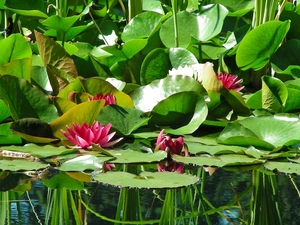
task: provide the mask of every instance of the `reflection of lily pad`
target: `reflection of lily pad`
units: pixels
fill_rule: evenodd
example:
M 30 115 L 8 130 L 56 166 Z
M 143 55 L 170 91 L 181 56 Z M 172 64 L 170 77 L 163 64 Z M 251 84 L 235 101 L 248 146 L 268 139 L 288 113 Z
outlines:
M 232 145 L 237 145 L 261 147 L 269 149 L 286 145 L 286 146 L 294 144 L 300 142 L 300 122 L 298 117 L 294 115 L 288 114 L 279 114 L 274 116 L 265 116 L 249 118 L 245 119 L 241 121 L 228 124 L 219 137 L 218 140 L 220 143 Z
M 180 174 L 176 172 L 143 172 L 138 176 L 130 173 L 124 172 L 108 172 L 106 173 L 102 173 L 95 176 L 94 179 L 102 183 L 111 185 L 119 187 L 144 188 L 177 188 L 189 186 L 195 184 L 200 181 L 198 177 L 186 174 Z

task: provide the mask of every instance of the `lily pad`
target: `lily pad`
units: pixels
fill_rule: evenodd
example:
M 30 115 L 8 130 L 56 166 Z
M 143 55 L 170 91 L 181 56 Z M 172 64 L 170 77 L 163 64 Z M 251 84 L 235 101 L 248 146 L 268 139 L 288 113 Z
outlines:
M 0 160 L 0 170 L 5 171 L 22 171 L 35 170 L 39 170 L 44 169 L 49 166 L 48 164 L 44 164 L 40 162 L 27 160 L 19 159 L 17 160 Z
M 31 155 L 42 159 L 54 156 L 63 155 L 73 153 L 75 153 L 79 150 L 75 149 L 68 149 L 62 146 L 60 147 L 56 147 L 49 145 L 41 146 L 33 144 L 27 144 L 23 146 L 5 146 L 1 147 L 1 150 L 18 151 L 16 152 L 28 153 Z
M 238 146 L 222 145 L 207 145 L 199 143 L 191 142 L 187 142 L 185 141 L 188 147 L 189 153 L 194 154 L 201 154 L 206 153 L 212 155 L 231 154 L 233 153 L 238 154 L 243 154 L 243 151 L 247 148 Z
M 125 164 L 132 163 L 157 163 L 166 158 L 167 157 L 167 153 L 164 151 L 158 151 L 154 153 L 144 153 L 128 149 L 126 150 L 110 150 L 109 152 L 116 157 L 115 158 L 115 159 L 110 161 L 110 162 L 115 163 L 127 163 Z
M 142 188 L 147 188 L 147 189 L 151 188 L 155 189 L 168 188 L 168 189 L 173 188 L 187 187 L 188 186 L 193 185 L 199 182 L 199 178 L 198 177 L 186 174 L 180 174 L 176 172 L 142 172 L 141 174 L 137 175 L 125 172 L 105 172 L 107 173 L 102 173 L 95 176 L 94 180 L 101 182 L 99 183 L 107 184 L 119 187 Z
M 265 163 L 264 167 L 267 169 L 274 171 L 277 171 L 290 174 L 295 174 L 300 175 L 300 165 L 298 163 L 284 162 L 272 162 L 268 161 L 270 162 Z

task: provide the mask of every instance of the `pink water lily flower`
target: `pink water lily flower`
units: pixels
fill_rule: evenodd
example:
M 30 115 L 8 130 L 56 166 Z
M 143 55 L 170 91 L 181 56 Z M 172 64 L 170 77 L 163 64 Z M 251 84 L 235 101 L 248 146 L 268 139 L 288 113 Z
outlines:
M 173 172 L 171 171 L 176 171 L 180 173 L 183 173 L 183 165 L 172 160 L 172 155 L 176 154 L 180 156 L 184 149 L 184 155 L 188 157 L 188 153 L 186 148 L 184 148 L 184 141 L 182 137 L 178 137 L 177 139 L 173 139 L 169 136 L 163 136 L 164 130 L 162 130 L 159 134 L 157 139 L 156 142 L 156 150 L 168 151 L 168 158 L 167 163 L 163 164 L 157 164 L 157 168 L 159 172 L 166 171 Z
M 61 131 L 67 139 L 76 145 L 75 147 L 80 148 L 87 149 L 93 144 L 91 143 L 97 144 L 102 147 L 110 147 L 119 142 L 122 138 L 112 141 L 110 141 L 115 134 L 117 132 L 113 132 L 109 134 L 110 129 L 112 126 L 112 124 L 108 124 L 104 126 L 97 121 L 92 124 L 93 125 L 88 125 L 84 122 L 81 126 L 76 124 L 77 123 L 73 123 L 73 129 L 66 125 L 66 126 L 68 133 L 66 131 L 62 130 Z
M 91 97 L 89 97 L 89 99 L 90 101 L 95 100 L 105 100 L 105 102 L 104 106 L 114 104 L 116 104 L 115 96 L 111 93 L 112 94 L 106 94 L 104 95 L 100 93 L 101 94 L 96 94 L 95 96 Z
M 224 87 L 228 90 L 233 90 L 237 92 L 238 92 L 244 88 L 244 86 L 238 87 L 241 84 L 242 80 L 242 79 L 237 80 L 238 78 L 238 76 L 225 73 L 221 73 L 217 75 L 218 79 L 221 80 L 222 83 Z

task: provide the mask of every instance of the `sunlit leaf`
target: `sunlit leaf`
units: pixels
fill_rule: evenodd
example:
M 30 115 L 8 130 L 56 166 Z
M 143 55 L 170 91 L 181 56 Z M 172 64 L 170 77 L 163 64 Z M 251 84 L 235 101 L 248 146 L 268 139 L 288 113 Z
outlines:
M 21 159 L 18 159 L 14 160 L 0 160 L 0 170 L 7 171 L 21 171 L 36 170 L 40 170 L 45 168 L 49 166 L 50 165 L 46 164 L 40 162 L 27 160 Z
M 21 59 L 15 60 L 5 64 L 1 67 L 0 68 L 0 75 L 4 75 L 7 74 L 11 75 L 30 81 L 31 72 L 32 64 L 32 59 L 30 58 L 23 58 L 25 59 Z
M 110 150 L 109 152 L 116 157 L 115 158 L 115 159 L 109 162 L 116 163 L 126 163 L 124 164 L 133 163 L 157 163 L 167 157 L 167 153 L 164 151 L 158 151 L 154 153 L 144 153 L 128 149 L 126 150 Z
M 289 174 L 295 174 L 300 175 L 300 167 L 298 163 L 284 162 L 272 162 L 270 161 L 264 164 L 264 166 L 265 168 L 273 171 L 277 171 Z

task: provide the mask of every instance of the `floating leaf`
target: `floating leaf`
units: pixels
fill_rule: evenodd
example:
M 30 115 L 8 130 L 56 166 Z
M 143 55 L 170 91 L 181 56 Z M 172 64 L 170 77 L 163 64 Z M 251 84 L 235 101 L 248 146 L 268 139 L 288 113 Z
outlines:
M 207 145 L 200 143 L 191 142 L 187 142 L 185 138 L 185 143 L 186 143 L 188 147 L 189 153 L 194 154 L 201 154 L 206 153 L 212 155 L 217 155 L 234 153 L 237 154 L 243 154 L 243 151 L 247 148 L 238 146 L 220 145 Z
M 154 153 L 144 153 L 128 149 L 126 150 L 110 150 L 109 152 L 116 157 L 115 158 L 115 159 L 109 162 L 116 163 L 122 163 L 126 164 L 131 163 L 157 163 L 167 157 L 167 153 L 164 151 L 158 151 Z
M 44 169 L 50 165 L 42 163 L 40 162 L 27 160 L 19 159 L 17 160 L 0 160 L 0 170 L 5 171 L 22 171 L 39 170 Z
M 142 188 L 147 188 L 147 189 L 151 188 L 155 189 L 166 188 L 170 189 L 171 188 L 175 188 L 186 187 L 195 184 L 200 181 L 198 177 L 186 174 L 180 174 L 176 172 L 154 172 L 156 173 L 148 172 L 143 172 L 139 175 L 135 175 L 130 173 L 124 172 L 107 172 L 99 174 L 94 177 L 95 180 L 101 182 L 99 183 L 107 184 L 119 187 Z
M 273 171 L 277 171 L 289 174 L 295 174 L 300 175 L 300 167 L 298 163 L 284 162 L 272 162 L 268 161 L 268 162 L 264 164 L 264 166 L 265 168 Z
M 31 144 L 27 144 L 23 146 L 9 146 L 1 147 L 1 150 L 6 150 L 19 152 L 28 153 L 32 156 L 34 156 L 41 159 L 50 157 L 68 154 L 75 153 L 79 150 L 75 149 L 68 149 L 62 146 L 60 147 L 55 147 L 50 145 L 38 146 L 40 145 Z

